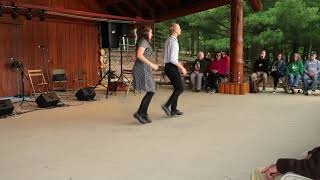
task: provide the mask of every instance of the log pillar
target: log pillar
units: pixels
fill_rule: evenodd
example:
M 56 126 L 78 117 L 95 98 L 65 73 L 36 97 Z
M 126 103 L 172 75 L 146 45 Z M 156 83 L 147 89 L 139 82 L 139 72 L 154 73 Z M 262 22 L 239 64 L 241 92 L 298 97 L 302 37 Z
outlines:
M 218 91 L 225 94 L 234 94 L 239 95 L 239 94 L 243 95 L 249 93 L 249 84 L 245 82 L 244 81 L 244 70 L 243 47 L 243 30 L 244 26 L 243 13 L 243 0 L 231 0 L 231 32 L 230 49 L 231 71 L 231 82 L 224 83 L 221 87 L 224 87 L 224 91 L 220 90 Z
M 243 28 L 244 24 L 243 15 L 243 0 L 231 0 L 231 35 L 230 46 L 231 50 L 230 52 L 231 66 L 232 82 L 235 83 L 243 83 L 244 73 L 243 68 L 244 64 L 243 55 Z

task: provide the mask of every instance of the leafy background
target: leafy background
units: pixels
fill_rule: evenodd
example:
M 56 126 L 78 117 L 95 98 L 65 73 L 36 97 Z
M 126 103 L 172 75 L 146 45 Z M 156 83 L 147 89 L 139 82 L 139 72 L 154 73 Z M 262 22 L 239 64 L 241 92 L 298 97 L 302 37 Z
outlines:
M 312 50 L 320 51 L 320 0 L 281 0 L 277 1 L 271 0 L 263 0 L 264 11 L 256 12 L 252 11 L 247 2 L 245 2 L 244 15 L 245 26 L 244 30 L 245 52 L 245 60 L 250 61 L 258 57 L 259 50 L 266 49 L 271 60 L 279 52 L 283 52 L 288 59 L 293 52 L 299 52 L 303 57 L 307 57 L 308 53 Z M 187 54 L 192 57 L 199 51 L 209 52 L 214 53 L 221 50 L 229 50 L 230 42 L 230 5 L 221 7 L 191 15 L 159 23 L 155 25 L 156 34 L 155 39 L 155 46 L 161 49 L 165 38 L 169 36 L 168 27 L 171 23 L 175 22 L 179 23 L 183 31 L 182 35 L 179 38 L 179 43 L 183 54 Z

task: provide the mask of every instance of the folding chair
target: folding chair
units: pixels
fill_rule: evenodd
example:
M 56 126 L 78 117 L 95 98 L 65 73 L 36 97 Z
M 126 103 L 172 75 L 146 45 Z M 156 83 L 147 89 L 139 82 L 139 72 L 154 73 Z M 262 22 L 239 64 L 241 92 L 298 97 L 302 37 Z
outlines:
M 42 70 L 40 69 L 36 70 L 28 70 L 28 74 L 31 85 L 33 90 L 33 94 L 35 97 L 39 94 L 49 91 L 48 84 L 44 76 L 44 74 Z M 37 86 L 39 88 L 37 92 L 36 90 Z M 46 91 L 43 90 L 47 89 L 46 90 Z
M 163 66 L 159 66 L 159 69 L 153 73 L 154 77 L 156 80 L 156 85 L 162 85 L 169 84 L 169 82 L 166 77 L 166 75 L 164 71 L 164 66 L 162 65 Z
M 123 70 L 119 77 L 118 82 L 118 83 L 122 83 L 125 87 L 126 85 L 126 94 L 124 95 L 127 95 L 131 90 L 135 95 L 135 91 L 132 87 L 133 73 L 133 71 L 128 69 L 123 69 Z
M 67 93 L 67 98 L 69 97 L 68 88 L 67 74 L 65 69 L 54 69 L 52 75 L 52 83 L 53 91 L 60 90 L 65 90 Z M 56 84 L 59 87 L 55 87 Z M 64 86 L 61 86 L 62 85 Z
M 73 85 L 73 90 L 75 90 L 75 86 L 76 87 L 80 85 L 83 87 L 84 84 L 86 88 L 87 87 L 88 87 L 87 77 L 87 73 L 84 71 L 86 70 L 80 69 L 79 70 L 73 73 L 73 81 L 72 79 Z

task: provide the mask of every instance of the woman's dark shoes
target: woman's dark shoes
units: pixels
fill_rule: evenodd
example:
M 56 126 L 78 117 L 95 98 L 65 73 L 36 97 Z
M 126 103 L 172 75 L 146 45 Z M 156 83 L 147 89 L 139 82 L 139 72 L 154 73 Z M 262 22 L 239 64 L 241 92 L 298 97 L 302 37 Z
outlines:
M 295 92 L 294 88 L 291 88 L 291 93 L 294 94 L 295 94 Z
M 176 111 L 171 111 L 171 116 L 177 116 L 175 115 L 179 116 L 184 115 L 182 114 L 184 113 L 179 110 L 174 110 Z
M 165 112 L 167 116 L 170 116 L 171 114 L 171 112 L 167 106 L 163 105 L 162 104 L 162 108 L 164 112 Z
M 136 112 L 135 114 L 134 112 L 134 116 L 133 114 L 134 118 L 136 118 L 140 123 L 144 124 L 149 123 L 151 123 L 147 120 L 141 115 Z

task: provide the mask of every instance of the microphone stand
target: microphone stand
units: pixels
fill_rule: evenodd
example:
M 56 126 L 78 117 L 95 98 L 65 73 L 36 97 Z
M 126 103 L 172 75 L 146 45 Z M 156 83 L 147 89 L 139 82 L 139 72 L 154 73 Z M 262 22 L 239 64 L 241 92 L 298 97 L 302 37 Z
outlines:
M 45 46 L 43 46 L 39 45 L 38 48 L 40 48 L 43 59 L 44 67 L 47 78 L 48 87 L 50 88 L 50 83 L 49 68 L 49 60 L 50 62 L 49 58 L 46 57 L 46 53 L 48 53 L 48 48 Z
M 20 70 L 22 81 L 21 79 L 22 94 L 22 100 L 20 104 L 21 107 L 25 101 L 26 102 L 30 105 L 29 101 L 25 100 L 25 89 L 24 78 L 28 79 L 27 78 L 24 72 L 24 68 L 23 66 L 19 68 Z

